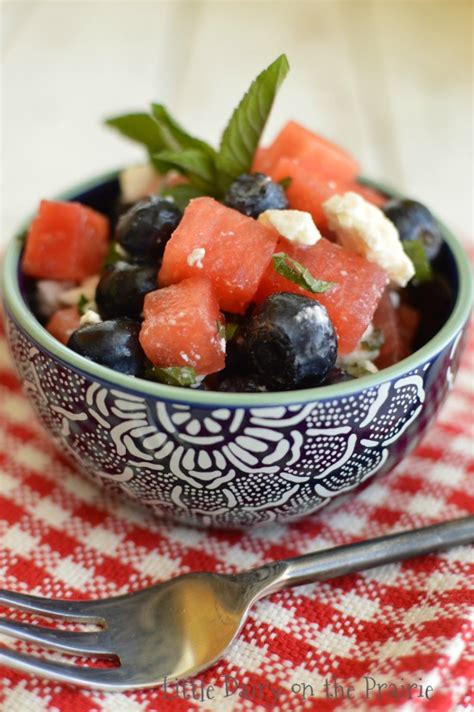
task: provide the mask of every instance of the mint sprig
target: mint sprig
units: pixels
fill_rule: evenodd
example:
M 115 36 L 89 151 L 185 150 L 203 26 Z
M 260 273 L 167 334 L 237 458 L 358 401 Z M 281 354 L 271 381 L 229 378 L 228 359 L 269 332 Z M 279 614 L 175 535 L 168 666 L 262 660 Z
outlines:
M 285 252 L 275 253 L 272 257 L 273 266 L 276 272 L 285 278 L 301 287 L 303 289 L 315 293 L 324 293 L 336 285 L 334 283 L 321 280 L 314 278 L 310 271 L 297 261 L 290 257 Z
M 152 117 L 159 126 L 164 144 L 164 147 L 170 150 L 177 151 L 188 149 L 197 149 L 210 156 L 215 158 L 216 150 L 205 141 L 195 137 L 190 134 L 176 121 L 162 104 L 152 103 L 151 108 Z
M 224 196 L 230 184 L 240 175 L 251 170 L 254 155 L 278 90 L 289 69 L 288 61 L 284 53 L 257 76 L 233 113 L 223 133 L 218 152 L 205 141 L 190 134 L 176 121 L 162 104 L 156 103 L 151 104 L 150 114 L 136 112 L 110 118 L 104 122 L 126 137 L 144 146 L 155 169 L 160 173 L 176 170 L 186 176 L 193 188 L 218 199 Z M 182 188 L 179 192 L 179 199 L 183 204 L 186 193 Z M 173 195 L 166 188 L 167 195 Z
M 282 54 L 267 68 L 258 75 L 234 111 L 221 139 L 219 153 L 216 160 L 216 166 L 218 171 L 220 186 L 225 191 L 236 177 L 250 171 L 254 155 L 278 90 L 289 70 L 289 64 L 286 55 Z
M 171 186 L 162 190 L 162 195 L 165 197 L 170 197 L 181 211 L 184 211 L 190 200 L 191 200 L 197 197 L 201 197 L 207 194 L 206 191 L 190 184 L 180 184 L 175 186 Z
M 433 276 L 431 265 L 427 256 L 425 248 L 423 244 L 420 240 L 402 241 L 403 248 L 406 254 L 412 262 L 415 270 L 415 278 L 420 284 L 431 280 Z
M 194 368 L 185 366 L 186 367 L 170 367 L 164 368 L 154 367 L 150 367 L 145 370 L 145 377 L 150 380 L 152 380 L 169 385 L 185 387 L 189 387 L 193 385 L 197 382 L 197 376 Z
M 166 148 L 159 125 L 149 114 L 143 113 L 132 113 L 106 119 L 105 124 L 119 131 L 122 135 L 131 140 L 139 143 L 145 146 L 147 150 L 151 153 L 163 150 Z
M 155 165 L 161 172 L 171 170 L 176 170 L 186 175 L 189 179 L 192 185 L 205 191 L 209 194 L 214 193 L 215 175 L 215 168 L 213 160 L 208 154 L 197 148 L 188 148 L 180 151 L 165 150 L 153 155 L 152 159 Z

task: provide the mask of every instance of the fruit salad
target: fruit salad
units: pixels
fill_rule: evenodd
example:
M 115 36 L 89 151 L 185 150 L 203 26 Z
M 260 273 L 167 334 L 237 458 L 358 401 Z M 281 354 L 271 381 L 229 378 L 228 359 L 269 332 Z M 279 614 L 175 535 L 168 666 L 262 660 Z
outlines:
M 31 306 L 50 334 L 83 357 L 125 374 L 177 386 L 232 392 L 263 392 L 323 386 L 366 376 L 400 361 L 433 336 L 440 323 L 429 325 L 430 294 L 440 295 L 445 319 L 451 296 L 439 269 L 443 242 L 438 222 L 423 204 L 409 199 L 391 199 L 360 181 L 360 165 L 342 148 L 292 120 L 287 123 L 268 147 L 259 143 L 278 88 L 288 72 L 288 61 L 283 54 L 257 77 L 233 113 L 217 149 L 183 129 L 162 104 L 152 104 L 150 111 L 109 118 L 106 124 L 145 147 L 148 162 L 125 170 L 119 175 L 120 193 L 114 213 L 106 215 L 78 202 L 42 201 L 26 236 L 21 270 L 33 285 Z

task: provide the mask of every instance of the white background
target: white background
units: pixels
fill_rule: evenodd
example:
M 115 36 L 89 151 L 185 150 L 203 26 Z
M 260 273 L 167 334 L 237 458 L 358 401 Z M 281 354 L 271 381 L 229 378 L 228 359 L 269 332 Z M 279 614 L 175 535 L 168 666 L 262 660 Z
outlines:
M 255 74 L 284 50 L 288 55 L 292 68 L 280 93 L 266 135 L 270 136 L 291 116 L 347 147 L 361 162 L 367 175 L 379 177 L 426 202 L 465 239 L 472 237 L 473 135 L 472 2 L 456 0 L 265 0 L 249 2 L 219 1 L 154 1 L 2 2 L 2 193 L 0 247 L 7 241 L 18 222 L 44 197 L 48 197 L 88 177 L 142 158 L 141 151 L 101 125 L 102 118 L 131 109 L 142 109 L 152 100 L 164 102 L 190 130 L 215 142 L 231 110 Z

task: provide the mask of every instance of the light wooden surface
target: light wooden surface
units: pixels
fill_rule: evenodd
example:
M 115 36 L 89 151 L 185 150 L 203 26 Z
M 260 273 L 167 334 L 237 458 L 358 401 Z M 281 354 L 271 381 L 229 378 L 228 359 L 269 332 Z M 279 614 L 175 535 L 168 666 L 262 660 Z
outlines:
M 472 2 L 468 0 L 262 0 L 258 2 L 212 1 L 139 1 L 29 2 L 2 2 L 2 194 L 0 247 L 27 211 L 33 210 L 38 201 L 92 175 L 141 159 L 142 152 L 100 125 L 103 117 L 130 109 L 140 109 L 154 99 L 166 103 L 192 131 L 215 142 L 231 110 L 253 76 L 283 50 L 289 55 L 291 71 L 279 96 L 266 133 L 270 137 L 288 117 L 295 118 L 347 147 L 361 161 L 367 175 L 380 177 L 426 202 L 467 240 L 473 233 L 473 127 Z

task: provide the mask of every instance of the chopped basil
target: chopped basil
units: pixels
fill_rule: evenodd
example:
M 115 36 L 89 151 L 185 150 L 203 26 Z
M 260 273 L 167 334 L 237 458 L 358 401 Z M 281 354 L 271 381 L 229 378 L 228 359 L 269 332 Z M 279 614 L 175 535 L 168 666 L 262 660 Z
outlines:
M 161 194 L 165 197 L 170 197 L 181 211 L 184 211 L 187 206 L 192 199 L 206 195 L 206 192 L 190 184 L 178 184 L 180 185 L 173 186 L 163 189 Z
M 232 340 L 239 328 L 239 324 L 231 322 L 227 322 L 225 326 L 225 337 L 227 341 L 228 341 Z
M 125 260 L 127 257 L 127 255 L 123 249 L 117 241 L 114 240 L 110 242 L 107 254 L 104 260 L 103 267 L 104 268 L 116 263 L 116 262 Z
M 197 380 L 197 375 L 195 369 L 191 367 L 170 367 L 164 368 L 154 367 L 150 367 L 145 370 L 145 375 L 147 379 L 157 381 L 169 385 L 187 387 L 194 385 Z
M 305 290 L 314 293 L 323 293 L 335 286 L 335 283 L 325 281 L 314 278 L 310 271 L 298 262 L 290 257 L 285 253 L 275 253 L 272 258 L 274 268 L 277 273 L 296 284 Z

